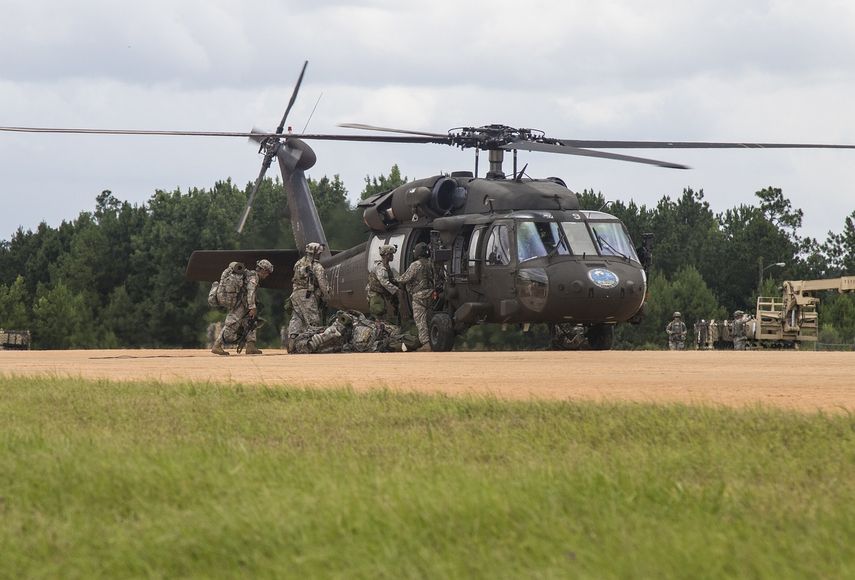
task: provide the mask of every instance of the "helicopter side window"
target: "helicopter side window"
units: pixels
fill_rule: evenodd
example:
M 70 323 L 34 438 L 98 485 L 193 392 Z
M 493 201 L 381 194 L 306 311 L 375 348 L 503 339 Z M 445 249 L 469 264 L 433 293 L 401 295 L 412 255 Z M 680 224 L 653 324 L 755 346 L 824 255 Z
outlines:
M 557 222 L 544 222 L 522 221 L 517 224 L 517 242 L 518 258 L 520 262 L 527 260 L 552 254 L 567 255 L 569 252 L 559 232 Z
M 510 238 L 507 224 L 506 226 L 501 224 L 494 227 L 491 232 L 487 242 L 486 253 L 486 261 L 487 265 L 508 265 L 510 262 Z
M 465 240 L 462 235 L 458 235 L 453 242 L 452 261 L 452 266 L 451 271 L 453 275 L 465 274 L 466 262 L 464 261 L 465 245 Z
M 468 253 L 468 268 L 469 272 L 475 272 L 478 260 L 478 244 L 483 228 L 478 228 L 473 231 L 469 242 Z
M 596 256 L 598 253 L 596 247 L 593 242 L 591 235 L 585 223 L 580 221 L 569 221 L 560 223 L 563 229 L 570 246 L 570 251 L 577 256 L 584 255 L 591 255 Z

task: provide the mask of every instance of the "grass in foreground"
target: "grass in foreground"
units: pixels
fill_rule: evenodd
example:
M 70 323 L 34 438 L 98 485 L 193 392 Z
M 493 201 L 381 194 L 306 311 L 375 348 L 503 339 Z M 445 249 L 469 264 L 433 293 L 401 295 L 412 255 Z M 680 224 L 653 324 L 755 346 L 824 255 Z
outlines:
M 855 419 L 850 416 L 809 415 L 759 409 L 741 411 L 693 407 L 544 402 L 504 402 L 491 399 L 230 386 L 138 384 L 0 377 L 0 577 L 250 576 L 271 577 L 593 577 L 852 577 L 855 573 Z

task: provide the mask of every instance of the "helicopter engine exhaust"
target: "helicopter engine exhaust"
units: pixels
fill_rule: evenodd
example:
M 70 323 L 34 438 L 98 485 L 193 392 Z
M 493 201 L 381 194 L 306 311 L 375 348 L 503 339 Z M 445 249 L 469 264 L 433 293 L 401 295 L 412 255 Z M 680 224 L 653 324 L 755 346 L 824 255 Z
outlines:
M 364 201 L 358 205 L 364 208 L 363 221 L 374 231 L 384 231 L 394 224 L 411 221 L 416 222 L 423 218 L 431 219 L 448 215 L 465 204 L 467 196 L 467 190 L 459 184 L 455 178 L 447 176 L 437 176 L 432 178 L 416 181 Z

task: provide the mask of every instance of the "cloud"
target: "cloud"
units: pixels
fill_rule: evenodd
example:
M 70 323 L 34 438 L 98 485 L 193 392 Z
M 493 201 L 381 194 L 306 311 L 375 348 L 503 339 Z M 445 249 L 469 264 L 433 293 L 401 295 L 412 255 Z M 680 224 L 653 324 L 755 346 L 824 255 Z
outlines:
M 0 27 L 0 53 L 11 56 L 0 70 L 0 125 L 19 125 L 236 130 L 277 125 L 303 60 L 310 59 L 306 80 L 288 123 L 301 131 L 319 95 L 323 95 L 308 130 L 338 133 L 337 122 L 361 122 L 441 132 L 453 126 L 495 123 L 540 128 L 552 136 L 574 138 L 692 140 L 813 141 L 855 143 L 855 122 L 848 100 L 855 86 L 855 5 L 831 0 L 817 2 L 713 0 L 632 2 L 616 0 L 518 3 L 507 0 L 432 3 L 304 1 L 155 0 L 141 4 L 83 0 L 73 3 L 6 1 Z M 100 189 L 113 189 L 120 197 L 142 203 L 158 188 L 205 186 L 229 176 L 241 184 L 254 178 L 259 160 L 252 149 L 238 141 L 0 135 L 0 169 L 5 177 L 0 199 L 9 210 L 0 217 L 0 238 L 20 225 L 33 228 L 41 218 L 53 223 L 91 208 Z M 717 210 L 752 201 L 753 190 L 777 184 L 805 211 L 806 230 L 818 235 L 841 226 L 843 216 L 852 212 L 853 152 L 664 152 L 649 156 L 691 164 L 692 172 L 673 172 L 604 161 L 531 154 L 532 175 L 564 175 L 576 188 L 591 187 L 652 204 L 661 194 L 678 195 L 684 186 L 706 189 Z M 319 161 L 315 173 L 340 174 L 355 195 L 366 174 L 386 173 L 396 161 L 410 177 L 471 167 L 471 153 L 431 146 L 366 145 L 318 143 Z

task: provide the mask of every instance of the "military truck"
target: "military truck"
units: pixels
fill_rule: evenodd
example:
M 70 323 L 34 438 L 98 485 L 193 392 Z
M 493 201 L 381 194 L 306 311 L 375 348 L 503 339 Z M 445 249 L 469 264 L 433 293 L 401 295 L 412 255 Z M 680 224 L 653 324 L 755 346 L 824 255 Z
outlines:
M 31 334 L 29 330 L 5 330 L 0 327 L 0 350 L 27 350 L 30 348 L 31 338 Z
M 747 323 L 746 332 L 749 344 L 757 347 L 798 348 L 804 343 L 815 343 L 818 339 L 818 325 L 817 306 L 820 300 L 815 294 L 824 291 L 836 291 L 840 293 L 855 292 L 855 276 L 846 276 L 842 278 L 799 281 L 784 281 L 782 288 L 782 297 L 758 297 L 755 318 Z

